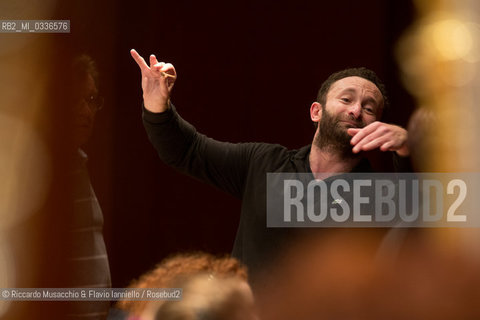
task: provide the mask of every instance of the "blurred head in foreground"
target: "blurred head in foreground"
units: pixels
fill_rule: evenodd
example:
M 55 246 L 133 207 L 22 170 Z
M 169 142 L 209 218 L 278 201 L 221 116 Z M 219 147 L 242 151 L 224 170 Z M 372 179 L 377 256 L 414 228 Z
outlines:
M 206 274 L 202 274 L 180 282 L 176 286 L 183 288 L 182 300 L 178 301 L 166 301 L 158 305 L 154 320 L 242 320 L 252 320 L 256 319 L 254 312 L 254 301 L 251 289 L 245 281 L 238 278 L 221 278 Z
M 132 282 L 129 288 L 183 288 L 182 301 L 167 301 L 163 300 L 155 301 L 119 301 L 117 307 L 127 312 L 133 317 L 140 317 L 140 319 L 213 319 L 253 319 L 254 310 L 253 295 L 248 282 L 246 267 L 240 264 L 239 260 L 229 257 L 218 257 L 205 253 L 195 253 L 191 254 L 178 254 L 164 260 L 151 271 L 141 276 L 139 280 Z

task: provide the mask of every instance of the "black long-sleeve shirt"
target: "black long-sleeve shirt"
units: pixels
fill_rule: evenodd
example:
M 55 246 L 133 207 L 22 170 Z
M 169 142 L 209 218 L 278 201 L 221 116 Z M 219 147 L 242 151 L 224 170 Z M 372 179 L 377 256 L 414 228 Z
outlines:
M 242 200 L 241 215 L 234 245 L 232 255 L 246 264 L 253 279 L 272 262 L 283 245 L 292 234 L 292 229 L 286 228 L 266 228 L 266 195 L 267 173 L 281 172 L 286 173 L 311 173 L 309 162 L 310 144 L 298 150 L 289 150 L 281 145 L 261 143 L 230 143 L 217 141 L 197 132 L 194 127 L 181 118 L 172 104 L 169 109 L 162 113 L 152 113 L 143 108 L 143 122 L 150 140 L 161 158 L 165 163 L 185 173 L 217 187 Z M 368 161 L 364 160 L 353 170 L 358 172 L 371 171 Z

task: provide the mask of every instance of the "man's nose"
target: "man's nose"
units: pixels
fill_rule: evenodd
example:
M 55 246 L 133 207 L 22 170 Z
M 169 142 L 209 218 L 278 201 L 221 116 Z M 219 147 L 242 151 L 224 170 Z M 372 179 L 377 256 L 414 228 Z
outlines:
M 351 105 L 348 111 L 349 115 L 353 116 L 355 120 L 359 118 L 361 114 L 361 110 L 362 108 L 360 103 L 355 103 Z
M 82 100 L 78 102 L 77 109 L 78 107 L 78 113 L 83 116 L 90 116 L 93 114 L 93 110 L 85 99 L 82 99 Z

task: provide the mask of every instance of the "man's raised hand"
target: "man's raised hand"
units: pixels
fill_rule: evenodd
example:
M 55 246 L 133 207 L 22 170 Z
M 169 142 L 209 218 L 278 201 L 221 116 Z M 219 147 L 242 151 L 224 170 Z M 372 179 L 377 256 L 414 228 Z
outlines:
M 406 130 L 398 126 L 377 121 L 362 128 L 351 128 L 347 130 L 348 134 L 352 136 L 351 143 L 353 146 L 352 152 L 356 153 L 362 151 L 368 151 L 379 148 L 382 151 L 394 151 L 401 156 L 409 156 L 409 151 L 407 145 L 407 140 L 408 134 Z
M 150 111 L 157 113 L 166 111 L 168 108 L 170 96 L 176 77 L 176 72 L 174 66 L 169 63 L 159 62 L 153 54 L 150 57 L 150 66 L 148 66 L 144 59 L 133 48 L 130 52 L 133 58 L 141 69 L 143 97 L 145 108 Z

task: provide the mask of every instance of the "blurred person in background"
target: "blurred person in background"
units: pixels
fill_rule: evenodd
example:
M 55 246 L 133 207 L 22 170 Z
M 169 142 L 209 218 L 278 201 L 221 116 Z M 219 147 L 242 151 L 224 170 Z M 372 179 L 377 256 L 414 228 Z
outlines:
M 88 142 L 91 137 L 96 115 L 103 106 L 103 99 L 99 93 L 99 73 L 95 62 L 89 55 L 80 55 L 74 59 L 72 75 L 73 79 L 71 93 L 71 109 L 73 129 L 70 154 L 72 166 L 69 177 L 73 204 L 69 228 L 70 234 L 70 250 L 67 254 L 70 276 L 66 283 L 66 287 L 111 288 L 111 279 L 107 252 L 103 236 L 103 214 L 91 183 L 86 165 L 88 158 L 82 147 Z M 79 302 L 71 303 L 72 309 L 68 316 L 77 319 L 105 319 L 111 302 L 105 301 L 94 301 L 92 302 Z
M 82 149 L 91 137 L 96 115 L 103 105 L 103 100 L 99 94 L 99 72 L 93 59 L 86 55 L 71 56 L 65 53 L 57 64 L 62 66 L 61 73 L 53 76 L 46 86 L 47 93 L 45 106 L 41 109 L 43 118 L 39 122 L 37 130 L 39 134 L 48 144 L 52 175 L 51 182 L 45 181 L 41 185 L 33 179 L 34 188 L 46 190 L 45 202 L 12 232 L 12 242 L 19 245 L 15 248 L 15 287 L 32 288 L 106 288 L 111 287 L 110 271 L 103 234 L 103 214 L 92 186 L 86 164 L 87 156 Z M 105 320 L 111 303 L 107 301 L 50 301 L 14 301 L 5 319 L 86 319 Z M 29 202 L 28 194 L 21 194 Z M 42 156 L 33 154 L 31 158 Z

